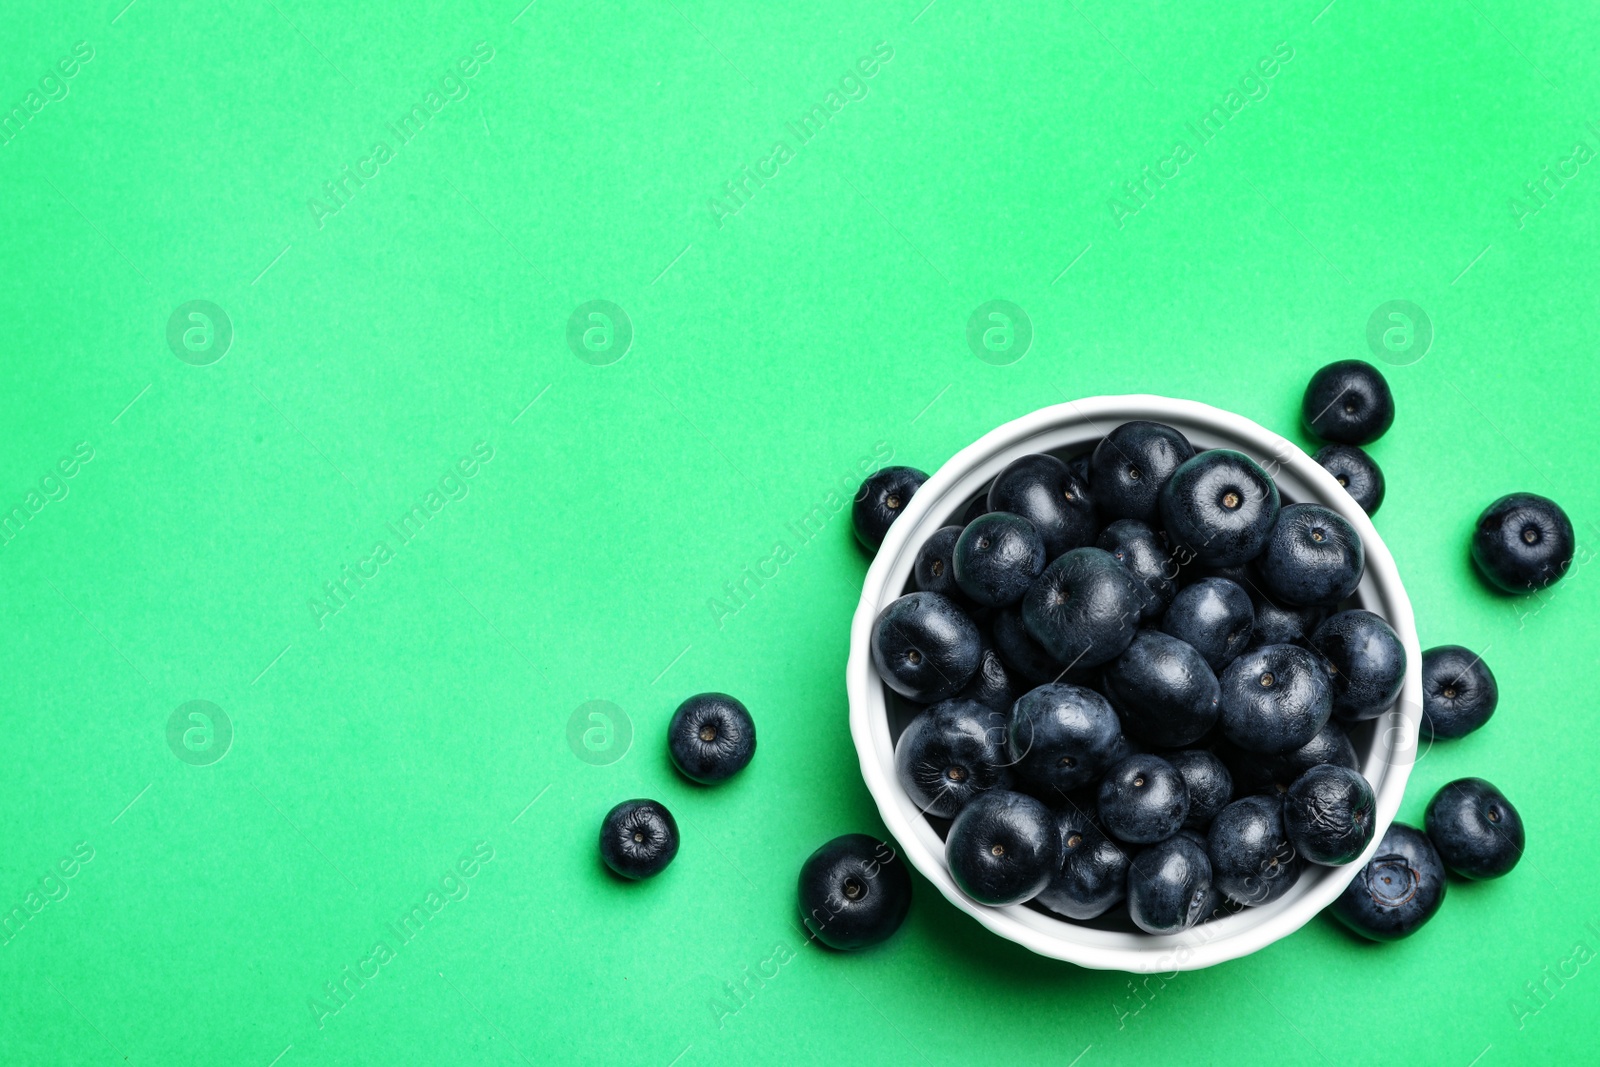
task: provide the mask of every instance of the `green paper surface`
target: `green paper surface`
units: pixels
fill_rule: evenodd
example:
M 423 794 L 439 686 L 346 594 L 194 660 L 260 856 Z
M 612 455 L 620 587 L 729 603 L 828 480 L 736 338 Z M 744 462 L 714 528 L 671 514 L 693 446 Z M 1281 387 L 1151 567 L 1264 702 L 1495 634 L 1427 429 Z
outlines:
M 1599 446 L 1594 322 L 1600 290 L 1600 36 L 1588 5 L 1355 0 L 1201 5 L 904 3 L 488 2 L 390 5 L 19 0 L 0 31 L 4 448 L 0 448 L 0 681 L 14 754 L 0 783 L 0 1060 L 22 1064 L 601 1064 L 1274 1062 L 1495 1064 L 1588 1061 L 1600 1002 L 1593 696 Z M 1360 944 L 1325 918 L 1248 959 L 1148 985 L 1039 958 L 987 933 L 917 878 L 911 918 L 891 943 L 848 957 L 806 946 L 795 924 L 795 877 L 806 855 L 834 834 L 882 831 L 850 742 L 842 669 L 866 560 L 852 541 L 846 504 L 863 467 L 902 462 L 930 470 L 998 423 L 1065 398 L 1144 391 L 1235 410 L 1304 444 L 1298 398 L 1315 367 L 1338 358 L 1369 358 L 1389 376 L 1399 417 L 1372 450 L 1389 483 L 1376 523 L 1404 574 L 1424 647 L 1455 642 L 1482 652 L 1501 682 L 1501 709 L 1480 733 L 1431 749 L 1414 771 L 1401 816 L 1414 823 L 1444 781 L 1482 775 L 1507 792 L 1528 825 L 1527 859 L 1501 882 L 1452 885 L 1439 917 L 1406 943 Z M 1537 599 L 1495 596 L 1471 573 L 1467 536 L 1481 507 L 1514 489 L 1554 496 L 1578 526 L 1581 563 Z M 692 788 L 669 767 L 664 726 L 679 700 L 703 689 L 736 693 L 754 712 L 761 746 L 749 769 L 717 789 Z M 601 869 L 594 839 L 607 808 L 636 795 L 666 802 L 684 833 L 677 862 L 651 883 L 623 884 Z

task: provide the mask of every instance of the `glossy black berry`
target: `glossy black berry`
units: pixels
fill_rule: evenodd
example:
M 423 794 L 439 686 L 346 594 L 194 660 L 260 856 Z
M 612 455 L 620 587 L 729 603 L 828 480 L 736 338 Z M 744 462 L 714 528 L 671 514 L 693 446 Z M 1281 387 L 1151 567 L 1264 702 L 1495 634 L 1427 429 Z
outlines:
M 1224 578 L 1206 577 L 1180 590 L 1161 618 L 1160 630 L 1193 646 L 1214 672 L 1220 672 L 1249 645 L 1254 630 L 1255 614 L 1248 594 L 1239 584 Z
M 1499 589 L 1509 593 L 1527 593 L 1545 588 L 1562 578 L 1569 569 L 1575 553 L 1575 537 L 1572 523 L 1562 508 L 1550 499 L 1530 493 L 1514 493 L 1497 499 L 1480 515 L 1473 534 L 1471 554 L 1480 572 Z
M 1093 449 L 1097 446 L 1098 442 L 1084 451 L 1080 452 L 1066 459 L 1065 462 L 1069 469 L 1082 484 L 1088 485 L 1090 481 L 1090 465 Z
M 1376 802 L 1372 787 L 1359 772 L 1325 763 L 1309 769 L 1291 785 L 1284 800 L 1284 820 L 1289 839 L 1301 856 L 1310 862 L 1328 866 L 1344 865 L 1356 860 L 1371 841 L 1375 830 Z
M 954 699 L 937 704 L 919 713 L 901 734 L 895 745 L 896 776 L 914 804 L 931 814 L 949 819 L 981 793 L 1007 783 L 1009 759 L 1005 751 L 1005 715 L 974 701 Z
M 801 868 L 798 887 L 799 909 L 803 924 L 812 938 L 834 950 L 854 950 L 884 941 L 900 927 L 909 910 L 913 889 L 907 868 L 891 843 L 863 834 L 848 834 L 833 839 L 814 851 Z
M 1037 531 L 1045 547 L 1048 559 L 1052 559 L 1066 551 L 1092 542 L 1096 528 L 1095 507 L 1091 501 L 1087 483 L 1059 459 L 1047 454 L 1031 454 L 1015 460 L 997 475 L 989 490 L 987 501 L 990 512 L 1009 512 L 1027 519 Z
M 1245 563 L 1260 553 L 1277 520 L 1281 500 L 1275 483 L 1259 465 L 1242 453 L 1225 449 L 1215 449 L 1198 454 L 1181 465 L 1168 481 L 1160 496 L 1161 515 L 1169 538 L 1175 545 L 1187 548 L 1200 563 L 1210 566 L 1229 566 Z
M 733 697 L 719 693 L 705 693 L 688 698 L 675 711 L 668 728 L 669 751 L 674 764 L 686 777 L 703 784 L 713 784 L 725 780 L 745 767 L 753 757 L 756 747 L 756 732 L 752 718 L 743 704 Z
M 991 639 L 1004 664 L 1027 684 L 1036 685 L 1055 680 L 1064 673 L 1065 665 L 1058 662 L 1028 633 L 1019 606 L 998 610 L 990 621 Z
M 1151 745 L 1176 749 L 1199 740 L 1216 724 L 1220 713 L 1220 690 L 1217 678 L 1198 651 L 1183 641 L 1157 630 L 1140 630 L 1129 647 L 1103 669 L 1103 688 L 1130 731 Z
M 1381 716 L 1398 698 L 1406 674 L 1407 656 L 1399 638 L 1384 619 L 1372 612 L 1358 609 L 1335 614 L 1318 626 L 1311 636 L 1312 646 L 1324 657 L 1330 670 L 1335 714 L 1346 721 L 1360 721 Z
M 1026 690 L 1026 686 L 1006 665 L 991 642 L 984 639 L 981 644 L 979 664 L 971 679 L 956 696 L 960 699 L 974 700 L 1002 713 L 1008 713 L 1015 702 Z
M 890 526 L 904 511 L 912 497 L 928 478 L 927 474 L 914 468 L 902 466 L 885 467 L 867 477 L 863 482 L 852 504 L 852 523 L 857 539 L 867 550 L 875 552 L 882 542 Z
M 1007 906 L 1028 901 L 1047 886 L 1061 865 L 1061 840 L 1054 815 L 1042 802 L 1020 793 L 995 789 L 971 801 L 955 819 L 946 840 L 946 855 L 952 877 L 963 892 L 977 902 L 992 906 Z
M 1213 566 L 1199 562 L 1185 550 L 1180 550 L 1174 555 L 1180 562 L 1179 582 L 1181 586 L 1196 583 L 1206 578 L 1221 578 L 1233 582 L 1248 591 L 1256 585 L 1257 577 L 1252 563 L 1246 563 L 1223 566 Z
M 919 549 L 913 567 L 913 579 L 917 590 L 937 593 L 959 600 L 962 596 L 955 580 L 953 557 L 955 545 L 962 532 L 961 526 L 947 526 L 939 529 L 929 536 Z
M 1150 754 L 1136 754 L 1111 767 L 1100 784 L 1098 799 L 1098 812 L 1101 825 L 1115 838 L 1131 844 L 1149 844 L 1169 838 L 1181 829 L 1190 812 L 1187 788 L 1179 771 L 1165 760 Z
M 653 800 L 635 799 L 616 804 L 604 818 L 599 837 L 599 848 L 602 859 L 611 870 L 623 877 L 637 880 L 651 877 L 659 873 L 671 863 L 679 848 L 679 832 L 675 821 L 665 806 Z
M 1164 758 L 1177 770 L 1184 781 L 1189 802 L 1189 812 L 1183 828 L 1199 830 L 1207 826 L 1213 819 L 1233 798 L 1234 786 L 1231 774 L 1221 759 L 1212 752 L 1204 749 L 1190 749 L 1162 754 Z
M 1239 905 L 1258 906 L 1278 899 L 1293 885 L 1304 867 L 1285 831 L 1281 799 L 1253 794 L 1230 803 L 1213 819 L 1207 835 L 1207 853 L 1211 863 L 1214 885 L 1228 899 Z
M 1142 602 L 1142 618 L 1148 621 L 1158 619 L 1177 593 L 1177 566 L 1161 535 L 1139 520 L 1121 519 L 1110 524 L 1099 535 L 1096 546 L 1112 554 L 1127 570 L 1134 581 Z
M 1393 397 L 1386 381 L 1375 367 L 1361 360 L 1342 360 L 1323 367 L 1312 376 L 1305 393 L 1302 406 L 1302 417 L 1307 431 L 1323 440 L 1348 445 L 1365 445 L 1379 438 L 1392 424 L 1395 413 Z
M 1524 825 L 1517 810 L 1496 787 L 1481 778 L 1463 778 L 1446 784 L 1430 801 L 1425 814 L 1425 831 L 1447 867 L 1462 877 L 1477 880 L 1498 878 L 1512 870 L 1521 858 L 1526 844 Z
M 1369 516 L 1376 513 L 1384 499 L 1385 483 L 1381 469 L 1363 449 L 1353 445 L 1329 444 L 1313 455 L 1313 460 L 1327 470 L 1352 498 Z
M 952 696 L 964 687 L 977 669 L 981 650 L 980 634 L 973 620 L 951 599 L 936 593 L 918 592 L 900 597 L 881 611 L 874 625 L 871 649 L 878 674 L 896 693 L 917 702 L 932 703 Z
M 1305 745 L 1284 753 L 1268 754 L 1248 752 L 1224 742 L 1218 746 L 1217 753 L 1228 767 L 1234 779 L 1235 787 L 1240 794 L 1254 793 L 1285 794 L 1294 781 L 1312 767 L 1329 764 L 1359 771 L 1359 764 L 1352 742 L 1337 721 L 1331 720 Z
M 1211 865 L 1206 849 L 1189 836 L 1177 834 L 1137 853 L 1129 866 L 1127 891 L 1129 915 L 1139 928 L 1150 934 L 1173 934 L 1189 928 L 1208 914 L 1213 897 Z
M 1254 648 L 1276 644 L 1296 644 L 1308 646 L 1310 635 L 1329 614 L 1329 609 L 1318 606 L 1288 607 L 1275 603 L 1258 588 L 1251 588 L 1251 597 L 1254 614 L 1254 630 L 1248 648 Z
M 1364 572 L 1364 547 L 1354 528 L 1338 513 L 1318 504 L 1302 503 L 1283 506 L 1256 567 L 1264 590 L 1277 602 L 1292 606 L 1334 606 L 1354 593 Z
M 1236 910 L 1236 906 L 1227 904 L 1213 883 L 1208 889 L 1205 897 L 1199 908 L 1199 915 L 1195 923 L 1204 923 L 1231 914 Z M 1204 837 L 1191 831 L 1185 831 L 1186 834 L 1194 834 L 1195 842 L 1198 848 L 1204 853 L 1206 843 Z
M 959 521 L 959 525 L 963 527 L 978 517 L 986 513 L 990 510 L 987 504 L 987 489 L 984 489 L 969 501 Z
M 1039 686 L 1018 699 L 1010 712 L 1007 733 L 1008 750 L 1018 780 L 1031 792 L 1047 798 L 1066 793 L 1097 780 L 1116 753 L 1122 727 L 1109 702 L 1098 693 L 1075 685 L 1056 683 Z
M 1421 726 L 1425 736 L 1450 739 L 1462 737 L 1484 725 L 1494 713 L 1498 700 L 1498 688 L 1494 676 L 1481 656 L 1462 646 L 1446 645 L 1424 651 L 1421 664 L 1423 721 Z
M 1287 752 L 1305 745 L 1325 726 L 1332 712 L 1333 699 L 1332 686 L 1325 667 L 1313 652 L 1294 645 L 1271 645 L 1245 652 L 1226 669 L 1220 682 L 1222 715 L 1221 730 L 1230 743 L 1247 751 L 1269 754 Z
M 1396 821 L 1390 825 L 1373 857 L 1330 908 L 1337 919 L 1354 932 L 1375 941 L 1391 941 L 1409 936 L 1431 919 L 1443 902 L 1447 886 L 1445 868 L 1437 851 L 1421 831 Z
M 1130 858 L 1124 848 L 1100 831 L 1088 816 L 1074 808 L 1057 816 L 1063 856 L 1061 868 L 1044 890 L 1035 898 L 1037 903 L 1066 918 L 1082 921 L 1098 917 L 1125 899 Z
M 986 607 L 1005 607 L 1019 602 L 1044 567 L 1046 560 L 1045 548 L 1037 530 L 1026 518 L 1007 512 L 993 511 L 969 523 L 957 539 L 953 557 L 956 582 L 968 599 Z
M 1098 548 L 1086 547 L 1068 551 L 1048 565 L 1030 588 L 1022 603 L 1022 617 L 1027 631 L 1052 658 L 1067 665 L 1084 668 L 1101 665 L 1119 655 L 1133 640 L 1143 606 L 1131 576 L 1110 554 Z
M 1152 524 L 1158 521 L 1160 492 L 1177 469 L 1195 454 L 1193 447 L 1183 434 L 1168 425 L 1146 421 L 1132 421 L 1116 427 L 1097 445 L 1090 459 L 1090 484 L 1103 519 L 1133 519 Z

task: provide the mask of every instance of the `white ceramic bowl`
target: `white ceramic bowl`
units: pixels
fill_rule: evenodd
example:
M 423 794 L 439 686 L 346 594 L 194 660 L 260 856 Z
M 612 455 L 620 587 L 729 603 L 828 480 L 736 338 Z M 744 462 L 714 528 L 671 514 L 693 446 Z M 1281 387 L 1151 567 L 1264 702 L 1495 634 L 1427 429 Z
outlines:
M 957 454 L 930 477 L 892 527 L 869 569 L 853 622 L 847 679 L 852 734 L 866 783 L 888 828 L 908 860 L 954 904 L 994 932 L 1040 954 L 1093 968 L 1155 974 L 1201 968 L 1249 954 L 1297 930 L 1333 901 L 1369 859 L 1396 814 L 1415 755 L 1421 711 L 1420 654 L 1412 610 L 1393 559 L 1365 513 L 1326 472 L 1293 443 L 1243 417 L 1204 404 L 1149 395 L 1094 397 L 1045 408 L 1001 426 Z M 1227 447 L 1251 456 L 1273 475 L 1286 502 L 1318 502 L 1340 513 L 1355 527 L 1365 545 L 1366 569 L 1354 600 L 1385 618 L 1400 637 L 1409 661 L 1400 701 L 1384 716 L 1349 731 L 1365 775 L 1377 793 L 1376 831 L 1372 844 L 1357 862 L 1338 868 L 1308 866 L 1296 884 L 1278 901 L 1215 919 L 1179 934 L 1158 936 L 1141 933 L 1124 918 L 1085 925 L 1063 920 L 1026 905 L 998 908 L 975 903 L 956 887 L 945 861 L 943 839 L 899 785 L 894 768 L 894 741 L 917 707 L 897 698 L 882 684 L 870 657 L 870 636 L 878 612 L 907 591 L 918 546 L 939 527 L 959 522 L 967 505 L 1008 463 L 1028 453 L 1051 452 L 1064 457 L 1085 449 L 1122 422 L 1142 419 L 1166 423 L 1183 432 L 1198 448 Z

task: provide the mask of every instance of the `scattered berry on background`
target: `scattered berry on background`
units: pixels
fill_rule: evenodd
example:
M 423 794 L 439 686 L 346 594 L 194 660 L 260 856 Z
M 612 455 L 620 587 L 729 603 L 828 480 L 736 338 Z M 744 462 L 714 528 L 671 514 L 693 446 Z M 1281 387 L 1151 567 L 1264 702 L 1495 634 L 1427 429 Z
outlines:
M 665 806 L 654 800 L 636 799 L 616 804 L 604 818 L 599 835 L 599 848 L 602 859 L 611 870 L 622 877 L 634 880 L 649 878 L 658 874 L 672 862 L 679 849 L 679 834 L 676 822 Z
M 1517 810 L 1494 785 L 1480 778 L 1463 778 L 1451 782 L 1441 788 L 1428 805 L 1425 815 L 1425 830 L 1446 866 L 1455 873 L 1468 879 L 1483 880 L 1501 877 L 1513 869 L 1522 857 L 1526 843 L 1524 826 Z
M 1450 739 L 1462 737 L 1484 725 L 1494 713 L 1498 700 L 1498 688 L 1494 676 L 1481 656 L 1459 645 L 1444 645 L 1427 650 L 1422 655 L 1423 736 Z
M 756 733 L 754 723 L 746 707 L 736 699 L 723 693 L 704 693 L 688 698 L 678 707 L 669 723 L 668 738 L 669 752 L 674 763 L 685 776 L 701 784 L 714 784 L 725 780 L 748 765 L 756 750 Z
M 1325 441 L 1349 445 L 1365 445 L 1379 438 L 1393 423 L 1395 410 L 1392 393 L 1381 373 L 1370 364 L 1359 360 L 1342 360 L 1324 366 L 1312 376 L 1303 398 L 1302 417 L 1307 431 Z
M 1374 515 L 1381 505 L 1385 491 L 1385 482 L 1380 466 L 1362 449 L 1354 445 L 1328 444 L 1321 449 L 1311 458 L 1329 472 L 1369 516 Z
M 1562 578 L 1570 568 L 1575 552 L 1575 537 L 1572 523 L 1562 508 L 1550 499 L 1535 494 L 1518 492 L 1501 497 L 1486 508 L 1477 520 L 1471 545 L 1471 555 L 1480 572 L 1502 591 L 1515 594 L 1528 593 L 1543 589 Z
M 867 549 L 875 552 L 880 546 L 890 526 L 903 511 L 916 491 L 926 482 L 928 475 L 914 468 L 902 466 L 892 466 L 881 469 L 864 480 L 852 504 L 852 522 L 854 531 L 860 543 Z
M 1436 849 L 1422 830 L 1394 821 L 1384 835 L 1371 861 L 1362 868 L 1331 907 L 1332 914 L 1353 932 L 1375 941 L 1395 941 L 1415 933 L 1437 913 L 1447 891 L 1446 870 Z
M 854 950 L 882 942 L 894 934 L 908 914 L 913 890 L 908 870 L 891 843 L 863 834 L 847 834 L 831 840 L 814 851 L 801 868 L 798 887 L 799 909 L 803 924 L 813 939 L 835 950 Z

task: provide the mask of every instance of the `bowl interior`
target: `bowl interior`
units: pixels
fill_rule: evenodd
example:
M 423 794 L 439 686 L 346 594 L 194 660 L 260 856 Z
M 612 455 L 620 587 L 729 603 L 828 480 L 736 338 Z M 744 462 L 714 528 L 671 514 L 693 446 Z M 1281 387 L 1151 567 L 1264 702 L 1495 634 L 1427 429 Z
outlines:
M 886 822 L 910 860 L 947 898 L 996 932 L 1043 954 L 1093 967 L 1162 972 L 1206 966 L 1256 950 L 1298 928 L 1331 902 L 1364 864 L 1394 816 L 1415 754 L 1420 710 L 1420 656 L 1410 607 L 1391 557 L 1365 514 L 1324 470 L 1290 442 L 1237 415 L 1192 402 L 1140 396 L 1095 398 L 1047 408 L 1002 426 L 951 459 L 925 484 L 893 527 L 870 568 L 852 630 L 849 678 L 852 726 L 866 781 Z M 1408 672 L 1399 703 L 1387 714 L 1347 730 L 1378 801 L 1375 842 L 1357 863 L 1338 868 L 1308 866 L 1296 884 L 1277 901 L 1217 918 L 1177 935 L 1153 936 L 1137 930 L 1121 908 L 1092 923 L 1068 922 L 1033 904 L 996 909 L 972 902 L 953 883 L 943 857 L 943 838 L 950 822 L 921 814 L 900 786 L 893 768 L 893 743 L 922 706 L 905 700 L 883 685 L 870 661 L 870 625 L 884 606 L 912 589 L 911 569 L 918 547 L 938 527 L 959 523 L 970 505 L 1009 462 L 1031 452 L 1049 452 L 1065 460 L 1090 448 L 1109 430 L 1130 419 L 1148 419 L 1174 425 L 1200 449 L 1228 447 L 1249 455 L 1274 476 L 1285 503 L 1312 501 L 1337 510 L 1359 531 L 1366 551 L 1366 571 L 1354 596 L 1341 607 L 1364 607 L 1384 617 L 1400 637 L 1408 655 Z

